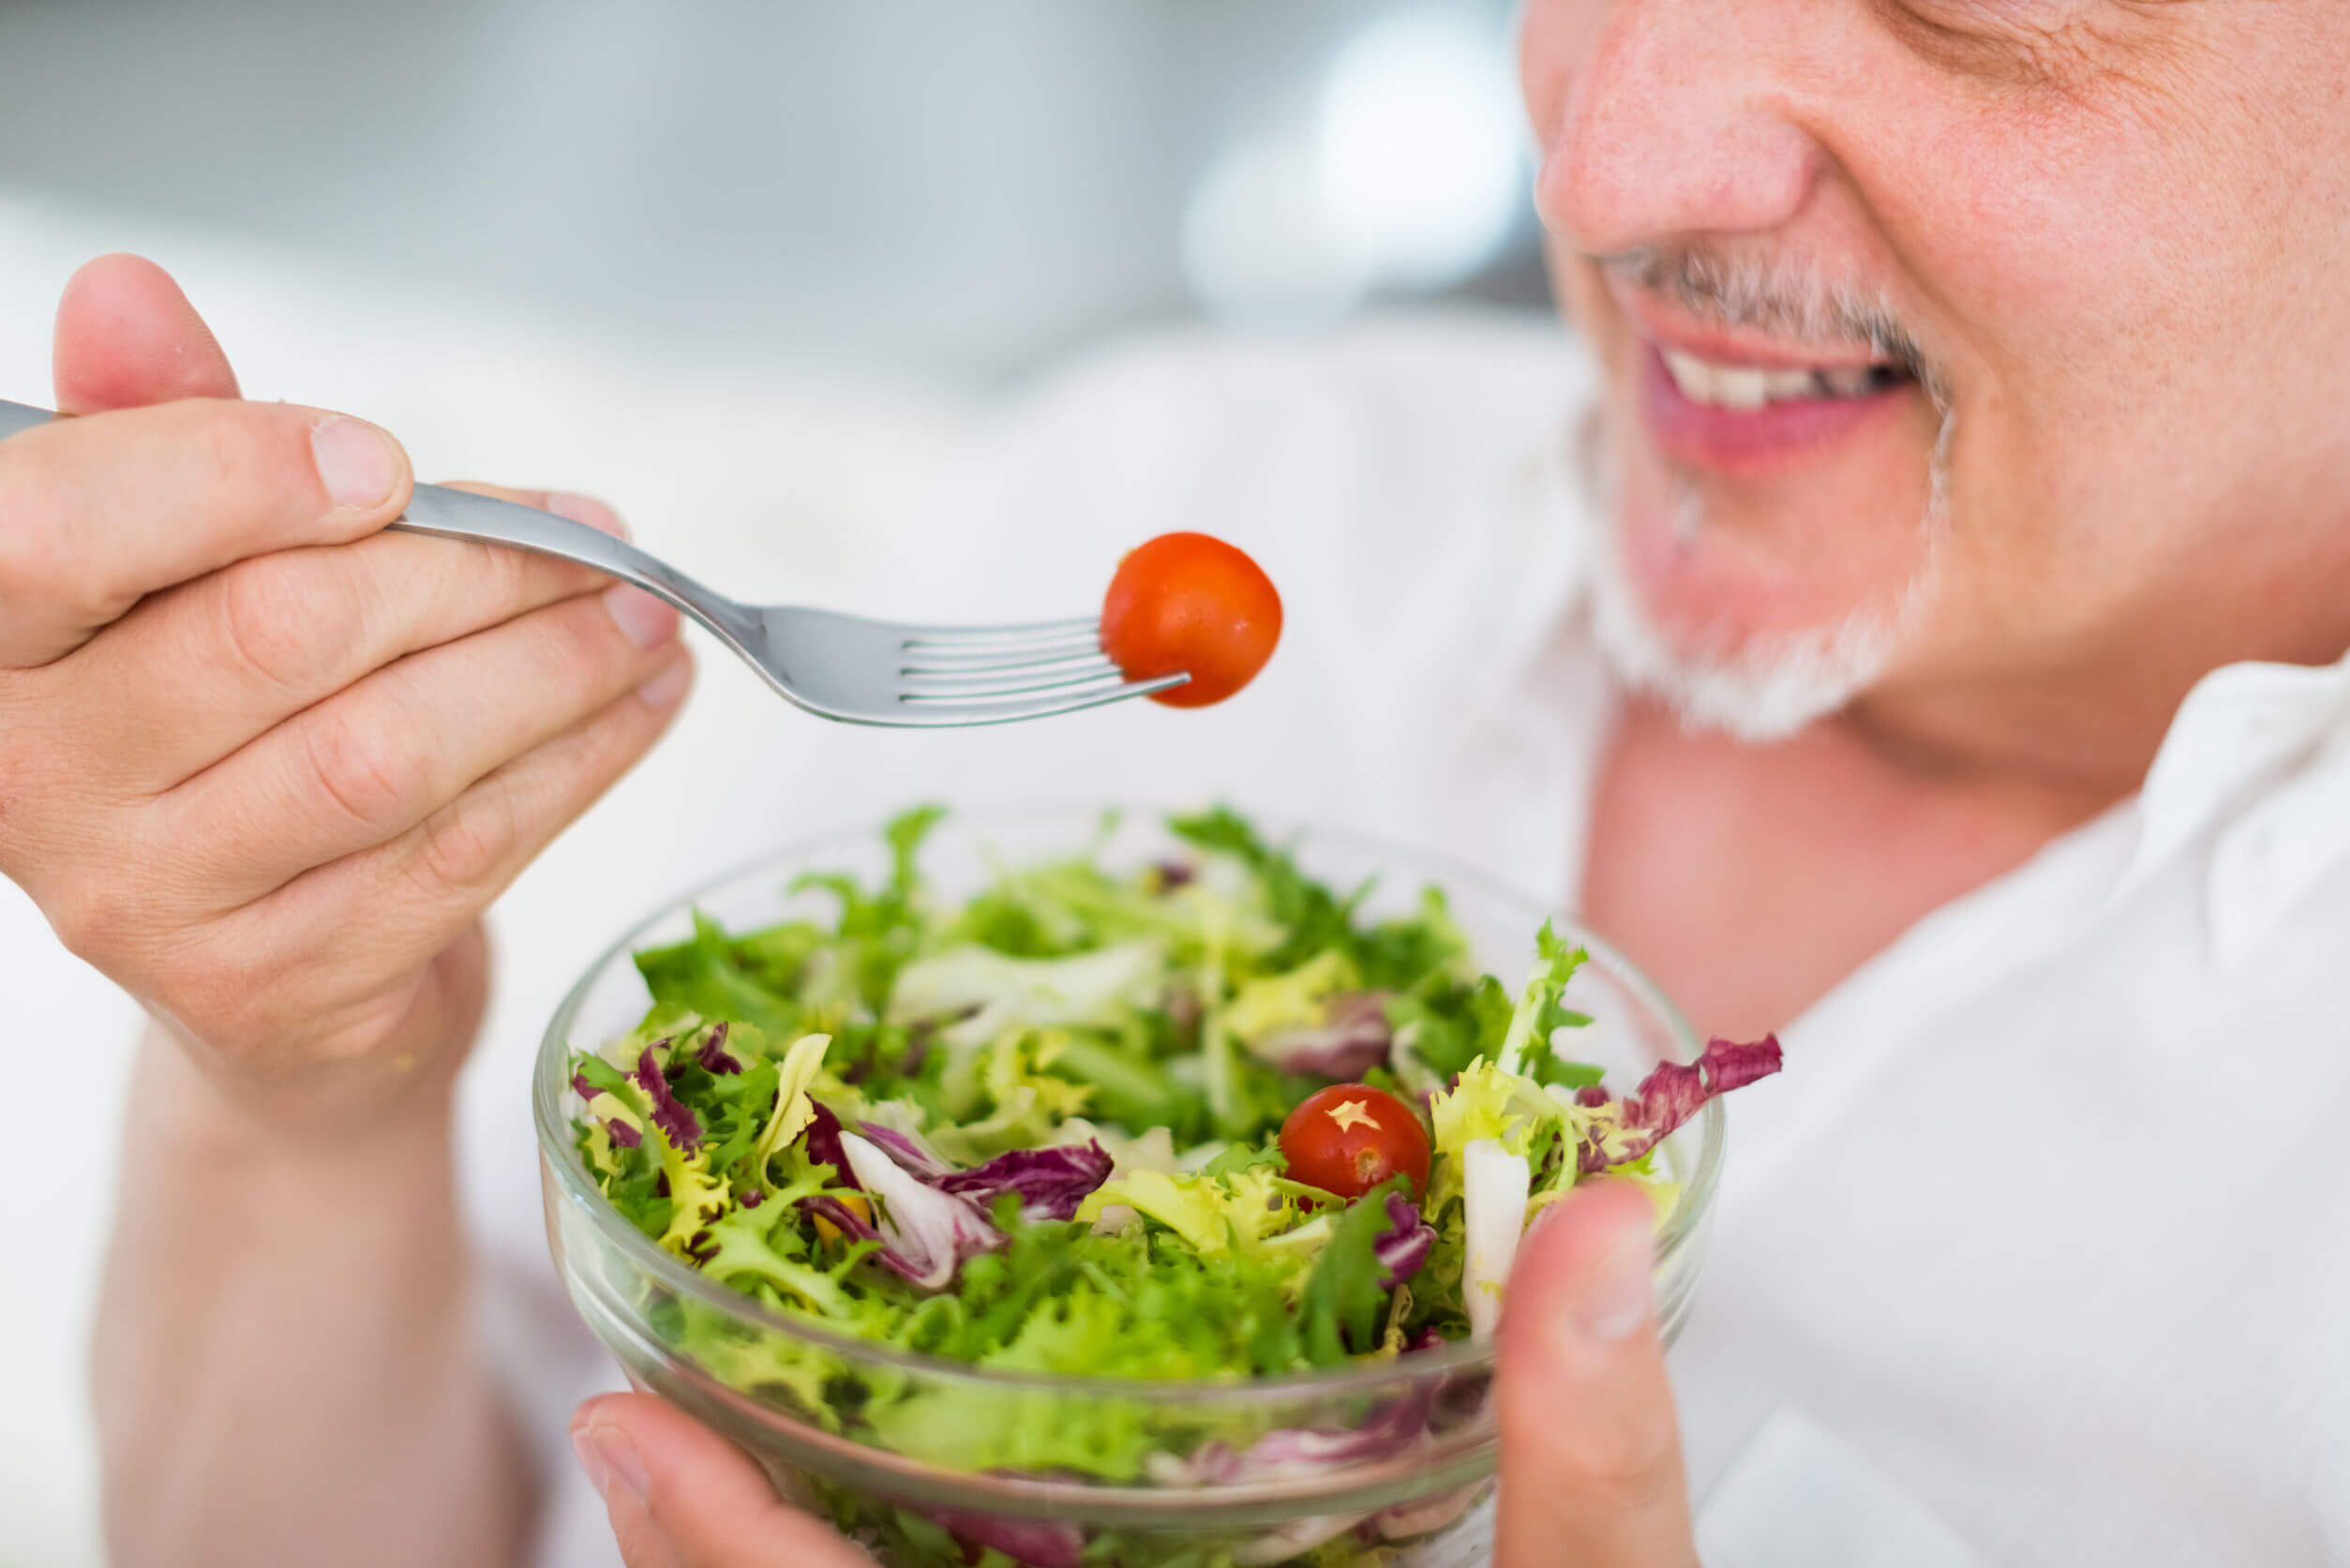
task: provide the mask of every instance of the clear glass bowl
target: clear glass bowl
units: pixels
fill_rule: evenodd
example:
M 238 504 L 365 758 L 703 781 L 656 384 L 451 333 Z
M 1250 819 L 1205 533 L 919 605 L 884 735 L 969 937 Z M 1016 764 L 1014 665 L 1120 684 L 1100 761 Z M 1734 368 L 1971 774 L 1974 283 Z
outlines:
M 694 907 L 737 931 L 831 907 L 818 895 L 786 896 L 787 884 L 805 870 L 845 871 L 874 880 L 887 869 L 876 829 L 824 836 L 772 856 L 641 920 L 589 968 L 552 1017 L 536 1063 L 533 1098 L 551 1250 L 576 1308 L 639 1388 L 668 1399 L 757 1456 L 786 1497 L 825 1514 L 896 1568 L 964 1568 L 983 1542 L 1038 1568 L 1073 1568 L 1082 1546 L 1086 1563 L 1201 1568 L 1288 1562 L 1418 1568 L 1488 1561 L 1496 1440 L 1488 1394 L 1494 1362 L 1489 1345 L 1462 1342 L 1379 1363 L 1282 1377 L 1199 1383 L 1009 1373 L 899 1351 L 777 1312 L 692 1270 L 637 1232 L 603 1198 L 574 1147 L 569 1056 L 629 1032 L 651 1003 L 630 953 L 688 935 Z M 1531 963 L 1544 903 L 1440 859 L 1349 835 L 1265 825 L 1310 874 L 1347 889 L 1376 877 L 1366 909 L 1405 911 L 1427 884 L 1442 887 L 1481 964 L 1513 985 Z M 1061 809 L 948 818 L 924 845 L 923 872 L 942 900 L 974 893 L 995 869 L 1100 848 L 1105 863 L 1127 867 L 1183 853 L 1154 814 L 1130 811 L 1105 840 L 1100 811 Z M 1568 996 L 1595 1021 L 1574 1048 L 1626 1088 L 1658 1060 L 1691 1060 L 1700 1042 L 1659 991 L 1604 943 L 1559 919 L 1593 954 Z M 1668 1343 L 1689 1311 L 1723 1152 L 1724 1114 L 1715 1101 L 1663 1145 L 1681 1194 L 1659 1232 L 1655 1299 Z M 1404 1450 L 1367 1441 L 1364 1455 L 1300 1474 L 1199 1462 L 1280 1428 L 1342 1434 L 1400 1419 L 1415 1429 L 1427 1411 L 1428 1434 Z M 1167 1457 L 1114 1485 L 1071 1467 L 1071 1452 L 1139 1440 Z M 1017 1434 L 1027 1461 L 1016 1471 L 975 1470 L 965 1444 L 980 1426 Z

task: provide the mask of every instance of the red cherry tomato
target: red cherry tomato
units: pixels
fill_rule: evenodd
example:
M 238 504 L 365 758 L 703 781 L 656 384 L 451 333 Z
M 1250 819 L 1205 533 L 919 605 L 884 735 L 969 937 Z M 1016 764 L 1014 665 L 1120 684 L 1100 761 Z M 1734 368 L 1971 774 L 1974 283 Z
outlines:
M 1429 1142 L 1417 1117 L 1395 1096 L 1364 1084 L 1341 1084 L 1320 1090 L 1295 1108 L 1283 1124 L 1279 1142 L 1291 1178 L 1352 1200 L 1401 1173 L 1408 1177 L 1415 1196 L 1426 1189 L 1430 1161 Z
M 1246 553 L 1221 541 L 1192 531 L 1158 536 L 1122 559 L 1103 603 L 1101 647 L 1129 678 L 1143 679 L 1188 672 L 1189 681 L 1153 695 L 1153 701 L 1185 709 L 1220 702 L 1245 686 L 1269 660 L 1283 623 L 1280 599 L 1271 581 Z

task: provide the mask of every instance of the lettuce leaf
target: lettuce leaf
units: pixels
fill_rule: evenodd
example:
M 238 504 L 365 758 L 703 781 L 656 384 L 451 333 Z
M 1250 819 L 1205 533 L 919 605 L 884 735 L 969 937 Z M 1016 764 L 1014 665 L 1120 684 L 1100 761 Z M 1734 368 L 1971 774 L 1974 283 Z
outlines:
M 1514 1075 L 1527 1072 L 1529 1053 L 1538 1044 L 1547 1054 L 1559 995 L 1589 956 L 1583 948 L 1565 944 L 1547 920 L 1536 935 L 1537 959 L 1520 994 L 1502 1043 L 1495 1053 L 1495 1063 L 1504 1070 Z
M 1316 1259 L 1298 1307 L 1307 1354 L 1316 1365 L 1330 1366 L 1379 1348 L 1382 1339 L 1381 1320 L 1396 1276 L 1381 1256 L 1381 1245 L 1393 1228 L 1386 1199 L 1402 1191 L 1407 1183 L 1400 1177 L 1361 1196 L 1346 1207 Z
M 1774 1034 L 1756 1043 L 1741 1044 L 1718 1038 L 1711 1040 L 1697 1063 L 1656 1065 L 1634 1093 L 1618 1103 L 1597 1090 L 1586 1090 L 1584 1103 L 1590 1113 L 1578 1155 L 1579 1166 L 1589 1174 L 1644 1158 L 1654 1148 L 1713 1098 L 1781 1071 L 1784 1054 Z

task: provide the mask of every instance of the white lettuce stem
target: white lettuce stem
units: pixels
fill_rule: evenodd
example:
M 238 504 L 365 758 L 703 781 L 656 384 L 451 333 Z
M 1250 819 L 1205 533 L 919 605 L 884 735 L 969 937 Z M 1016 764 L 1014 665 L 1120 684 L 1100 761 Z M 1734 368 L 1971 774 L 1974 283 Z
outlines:
M 1469 1141 L 1463 1152 L 1464 1236 L 1463 1300 L 1474 1339 L 1489 1339 L 1499 1322 L 1504 1288 L 1522 1232 L 1531 1187 L 1532 1169 L 1526 1157 L 1509 1154 L 1493 1139 Z

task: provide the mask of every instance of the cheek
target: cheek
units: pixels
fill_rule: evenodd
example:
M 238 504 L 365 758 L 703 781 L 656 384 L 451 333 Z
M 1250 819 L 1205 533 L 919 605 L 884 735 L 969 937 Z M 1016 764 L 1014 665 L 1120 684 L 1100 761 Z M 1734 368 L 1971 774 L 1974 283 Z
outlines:
M 2125 585 L 2134 559 L 2155 558 L 2228 496 L 2286 419 L 2270 368 L 2306 351 L 2311 322 L 2289 323 L 2268 305 L 2281 287 L 2279 249 L 2295 220 L 2268 163 L 2244 157 L 2239 132 L 2174 105 L 2162 116 L 2109 102 L 1990 106 L 1928 119 L 1917 94 L 1896 146 L 1853 150 L 1849 159 L 1902 261 L 1945 330 L 1957 416 L 1951 474 L 1953 515 L 1964 545 L 2014 562 L 2094 554 L 2109 584 Z

